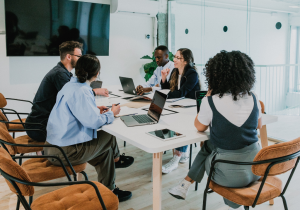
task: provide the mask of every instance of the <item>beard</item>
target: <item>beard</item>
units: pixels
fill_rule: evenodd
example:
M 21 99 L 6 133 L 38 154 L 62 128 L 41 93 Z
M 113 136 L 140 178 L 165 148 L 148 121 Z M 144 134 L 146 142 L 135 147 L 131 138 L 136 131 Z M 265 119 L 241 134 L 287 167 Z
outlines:
M 72 68 L 75 68 L 77 61 L 72 58 L 71 60 L 71 64 Z

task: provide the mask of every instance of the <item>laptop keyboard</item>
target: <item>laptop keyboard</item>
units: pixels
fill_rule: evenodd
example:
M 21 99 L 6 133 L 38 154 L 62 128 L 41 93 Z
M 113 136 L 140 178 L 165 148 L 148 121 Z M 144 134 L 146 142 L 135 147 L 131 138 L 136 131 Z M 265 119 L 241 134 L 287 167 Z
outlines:
M 149 123 L 154 121 L 147 115 L 135 115 L 133 116 L 132 116 L 137 122 L 141 124 L 142 123 Z

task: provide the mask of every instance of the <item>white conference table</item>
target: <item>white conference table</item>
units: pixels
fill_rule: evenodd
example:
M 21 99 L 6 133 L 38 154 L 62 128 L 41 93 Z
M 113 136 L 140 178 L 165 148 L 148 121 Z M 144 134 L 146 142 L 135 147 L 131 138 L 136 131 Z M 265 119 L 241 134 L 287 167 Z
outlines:
M 164 151 L 187 145 L 207 140 L 209 139 L 209 132 L 198 132 L 194 126 L 194 122 L 197 112 L 197 107 L 183 108 L 169 108 L 169 105 L 183 103 L 196 105 L 196 101 L 192 99 L 184 99 L 180 101 L 171 103 L 166 102 L 165 108 L 176 111 L 179 113 L 162 116 L 161 117 L 158 124 L 132 127 L 127 127 L 120 118 L 116 118 L 112 124 L 103 126 L 101 129 L 115 136 L 120 139 L 125 141 L 149 153 L 153 153 L 153 171 L 152 169 L 153 177 L 153 209 L 157 210 L 161 210 L 162 178 L 162 156 Z M 183 134 L 186 136 L 168 141 L 163 141 L 146 134 L 146 132 L 162 129 L 166 128 Z M 262 121 L 264 128 L 261 132 L 261 139 L 263 147 L 268 145 L 266 129 L 266 125 L 277 121 L 279 119 L 275 116 L 263 114 Z M 133 96 L 118 90 L 122 88 L 113 86 L 107 89 L 112 91 L 113 94 L 122 96 L 118 98 L 114 98 L 115 96 L 111 95 L 109 96 L 122 105 L 130 101 L 121 98 L 131 96 Z M 138 109 L 137 108 L 137 113 L 148 113 L 141 108 L 148 108 L 150 104 Z M 97 104 L 98 105 L 102 104 L 100 100 Z

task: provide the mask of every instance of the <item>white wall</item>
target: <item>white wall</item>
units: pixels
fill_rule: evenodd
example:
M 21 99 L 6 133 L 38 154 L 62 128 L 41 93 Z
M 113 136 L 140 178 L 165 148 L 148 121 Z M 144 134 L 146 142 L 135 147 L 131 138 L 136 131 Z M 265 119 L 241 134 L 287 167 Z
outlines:
M 184 47 L 190 48 L 193 51 L 196 63 L 200 63 L 201 57 L 201 51 L 204 46 L 204 57 L 205 62 L 221 50 L 228 50 L 226 51 L 239 50 L 246 53 L 246 45 L 248 41 L 246 34 L 247 30 L 246 26 L 247 20 L 247 12 L 242 10 L 237 10 L 221 8 L 209 7 L 205 7 L 205 15 L 202 14 L 203 11 L 200 5 L 177 4 L 174 11 L 171 12 L 175 14 L 175 50 Z M 250 56 L 256 64 L 260 65 L 279 64 L 286 64 L 286 45 L 288 40 L 289 20 L 288 14 L 276 14 L 256 12 L 251 12 L 250 19 Z M 282 22 L 282 27 L 279 31 L 274 27 L 277 22 Z M 205 30 L 204 43 L 201 43 L 201 36 L 202 30 Z M 228 27 L 226 34 L 223 30 L 224 25 Z M 189 29 L 189 33 L 185 35 L 185 29 Z M 206 18 L 203 22 L 202 18 Z
M 153 39 L 145 39 L 145 34 L 153 34 L 153 28 L 152 19 L 148 17 L 131 15 L 111 14 L 110 25 L 110 49 L 109 56 L 102 56 L 98 57 L 101 64 L 101 70 L 100 77 L 104 82 L 103 86 L 112 85 L 120 85 L 118 76 L 125 76 L 132 77 L 136 84 L 144 81 L 144 74 L 141 68 L 143 64 L 150 62 L 147 60 L 141 60 L 140 58 L 145 55 L 150 55 L 153 50 Z M 6 57 L 6 52 L 5 35 L 0 35 L 0 62 L 1 66 L 0 71 L 0 91 L 6 97 L 19 98 L 23 99 L 32 100 L 36 91 L 44 75 L 59 62 L 59 57 Z M 4 19 L 3 6 L 4 8 L 4 1 L 0 0 L 0 20 Z M 29 112 L 31 107 L 29 106 L 18 107 L 18 110 Z M 8 107 L 16 108 L 16 103 L 10 103 Z M 5 27 L 0 24 L 0 29 Z

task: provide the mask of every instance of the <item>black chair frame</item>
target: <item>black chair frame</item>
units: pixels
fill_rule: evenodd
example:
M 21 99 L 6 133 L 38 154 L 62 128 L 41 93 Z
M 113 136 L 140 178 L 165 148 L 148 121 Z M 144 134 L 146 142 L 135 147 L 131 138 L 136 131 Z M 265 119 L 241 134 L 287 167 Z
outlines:
M 282 198 L 285 210 L 288 210 L 288 208 L 286 200 L 284 196 L 285 193 L 299 162 L 300 158 L 300 151 L 290 155 L 278 158 L 270 159 L 261 161 L 251 162 L 241 162 L 222 160 L 217 160 L 213 161 L 211 166 L 209 175 L 206 187 L 204 192 L 203 199 L 203 210 L 206 210 L 206 206 L 207 194 L 214 191 L 210 191 L 209 185 L 210 181 L 211 181 L 214 170 L 217 163 L 223 163 L 237 165 L 256 165 L 270 163 L 265 172 L 264 176 L 257 194 L 255 199 L 252 205 L 253 209 L 256 206 L 257 202 L 262 190 L 269 173 L 271 169 L 274 165 L 288 161 L 297 158 L 295 165 L 291 172 L 282 192 L 280 195 L 281 199 Z M 249 210 L 249 206 L 244 206 L 245 210 Z
M 69 185 L 84 184 L 88 184 L 92 186 L 95 190 L 100 203 L 103 209 L 103 210 L 107 210 L 100 193 L 98 188 L 93 182 L 89 181 L 72 181 L 68 182 L 50 183 L 42 183 L 28 182 L 14 177 L 6 173 L 1 169 L 0 168 L 0 172 L 4 178 L 8 180 L 12 185 L 15 189 L 17 193 L 18 199 L 22 204 L 24 206 L 25 210 L 31 210 L 32 196 L 30 196 L 31 198 L 31 203 L 29 199 L 29 204 L 23 195 L 22 194 L 19 188 L 16 183 L 17 182 L 26 185 L 32 186 L 47 187 L 60 186 Z

